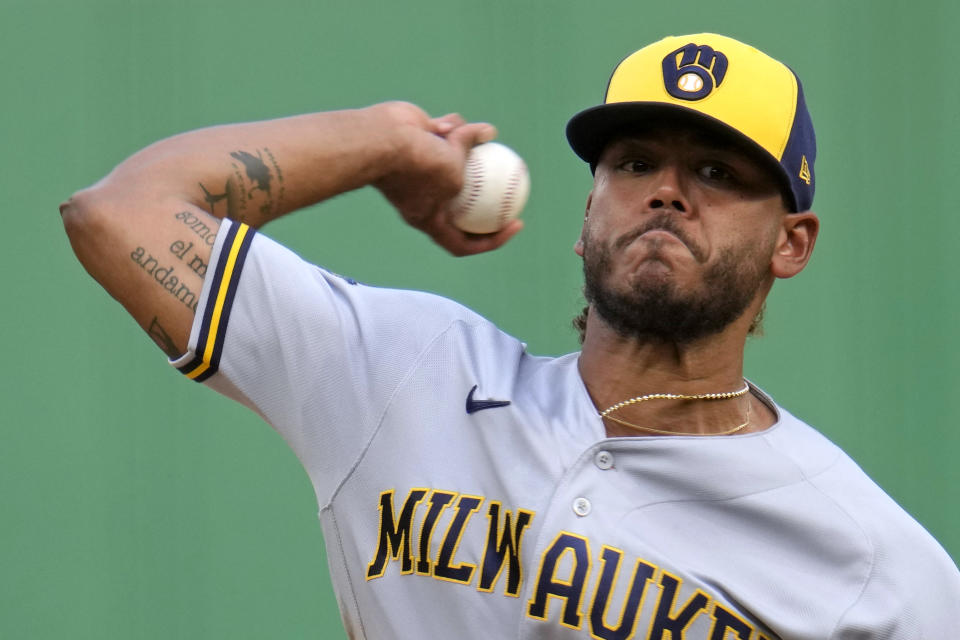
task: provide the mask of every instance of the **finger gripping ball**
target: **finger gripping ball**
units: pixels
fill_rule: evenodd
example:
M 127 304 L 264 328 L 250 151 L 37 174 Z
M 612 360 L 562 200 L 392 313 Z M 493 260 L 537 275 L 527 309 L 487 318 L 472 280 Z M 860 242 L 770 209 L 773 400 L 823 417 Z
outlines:
M 507 146 L 493 142 L 475 146 L 467 156 L 463 188 L 453 201 L 451 207 L 454 224 L 460 229 L 471 233 L 484 234 L 496 232 L 519 215 L 526 202 L 529 192 L 529 174 L 526 164 L 518 154 Z

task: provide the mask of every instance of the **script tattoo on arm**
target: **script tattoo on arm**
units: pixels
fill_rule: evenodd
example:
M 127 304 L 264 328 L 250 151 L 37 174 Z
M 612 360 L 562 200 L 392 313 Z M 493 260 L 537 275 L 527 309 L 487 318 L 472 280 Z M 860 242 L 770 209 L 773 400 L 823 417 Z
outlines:
M 166 331 L 158 322 L 158 319 L 155 315 L 152 319 L 148 332 L 149 335 L 160 348 L 171 358 L 176 358 L 183 354 L 181 350 L 177 348 L 172 339 Z
M 247 223 L 257 227 L 281 212 L 285 193 L 284 175 L 272 152 L 267 146 L 253 151 L 239 150 L 230 152 L 232 173 L 226 180 L 222 192 L 218 188 L 199 183 L 203 196 L 211 214 L 220 217 L 216 210 L 219 202 L 226 199 L 226 216 L 232 219 Z
M 166 251 L 157 254 L 139 245 L 129 255 L 141 270 L 168 293 L 192 311 L 196 312 L 202 281 L 208 268 L 209 254 L 208 248 L 214 245 L 218 229 L 217 223 L 201 213 L 196 213 L 189 211 L 181 211 L 174 214 L 173 218 L 183 225 L 184 232 L 189 232 L 185 239 L 177 239 L 170 244 Z M 150 334 L 156 339 L 151 326 Z

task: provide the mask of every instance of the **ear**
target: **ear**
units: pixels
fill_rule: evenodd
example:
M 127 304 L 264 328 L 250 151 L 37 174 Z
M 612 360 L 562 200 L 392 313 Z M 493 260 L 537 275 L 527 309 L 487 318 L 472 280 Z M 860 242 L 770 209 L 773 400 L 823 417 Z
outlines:
M 819 220 L 815 213 L 808 211 L 807 212 L 787 214 L 784 217 L 771 263 L 771 269 L 774 276 L 778 278 L 789 278 L 799 273 L 807 264 L 812 254 L 819 229 Z
M 580 235 L 574 245 L 574 252 L 582 258 L 584 253 L 583 243 L 584 231 L 588 219 L 592 202 L 593 191 L 592 193 L 592 189 L 588 196 L 585 209 L 584 221 L 582 226 Z

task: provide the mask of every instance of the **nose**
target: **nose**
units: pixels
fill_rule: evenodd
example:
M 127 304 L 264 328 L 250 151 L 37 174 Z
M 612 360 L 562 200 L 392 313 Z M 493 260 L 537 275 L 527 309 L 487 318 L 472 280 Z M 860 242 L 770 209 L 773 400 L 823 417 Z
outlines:
M 650 210 L 673 210 L 679 213 L 686 213 L 690 211 L 690 205 L 685 195 L 682 181 L 678 169 L 672 166 L 667 166 L 660 169 L 657 173 L 653 188 L 647 199 L 646 204 Z

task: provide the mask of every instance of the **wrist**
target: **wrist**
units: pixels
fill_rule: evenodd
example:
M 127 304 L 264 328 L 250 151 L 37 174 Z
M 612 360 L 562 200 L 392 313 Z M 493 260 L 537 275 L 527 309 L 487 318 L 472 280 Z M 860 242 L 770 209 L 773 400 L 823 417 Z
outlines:
M 409 172 L 418 161 L 418 153 L 425 132 L 424 128 L 428 118 L 425 113 L 413 104 L 400 101 L 392 101 L 377 104 L 364 109 L 369 120 L 366 124 L 370 131 L 376 132 L 373 136 L 380 142 L 378 156 L 375 169 L 377 173 L 375 181 L 386 178 L 399 172 Z

